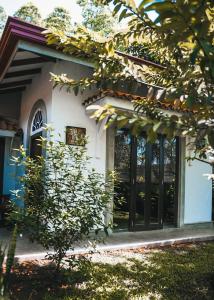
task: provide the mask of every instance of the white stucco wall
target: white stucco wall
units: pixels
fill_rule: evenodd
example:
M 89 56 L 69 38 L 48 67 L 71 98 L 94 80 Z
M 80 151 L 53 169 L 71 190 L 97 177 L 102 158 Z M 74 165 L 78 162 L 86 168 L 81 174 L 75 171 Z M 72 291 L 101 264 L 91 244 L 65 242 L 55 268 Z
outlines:
M 86 111 L 85 107 L 82 105 L 82 101 L 86 99 L 90 94 L 95 93 L 92 91 L 84 92 L 84 94 L 79 93 L 76 97 L 72 90 L 69 94 L 65 89 L 59 90 L 61 89 L 57 88 L 53 90 L 52 105 L 52 124 L 56 131 L 62 135 L 62 139 L 65 140 L 65 134 L 66 126 L 73 126 L 86 128 L 86 132 L 88 139 L 88 154 L 91 158 L 91 162 L 93 166 L 98 171 L 103 173 L 105 172 L 106 158 L 106 131 L 101 129 L 100 128 L 100 124 L 96 124 L 96 122 L 90 118 Z M 91 70 L 87 67 L 83 66 L 70 62 L 65 62 L 61 61 L 56 64 L 54 70 L 56 74 L 66 73 L 69 77 L 73 79 L 77 79 L 83 76 L 88 76 Z
M 11 117 L 15 118 L 19 120 L 19 127 L 23 129 L 24 137 L 23 143 L 25 147 L 28 147 L 27 143 L 28 137 L 28 124 L 30 115 L 33 107 L 36 102 L 41 99 L 45 102 L 47 113 L 47 121 L 51 123 L 51 115 L 52 93 L 52 84 L 50 81 L 50 73 L 53 67 L 53 63 L 47 63 L 43 66 L 41 74 L 35 76 L 32 83 L 28 86 L 26 90 L 22 95 L 20 106 L 12 107 L 12 102 L 15 98 L 10 100 L 4 108 L 10 110 L 9 106 L 11 106 Z M 5 141 L 5 150 L 4 167 L 4 171 L 3 194 L 11 194 L 11 191 L 19 188 L 19 184 L 18 177 L 22 172 L 22 170 L 14 166 L 11 161 L 11 157 L 17 154 L 12 150 L 19 148 L 20 142 L 23 142 L 17 137 L 7 137 Z M 20 109 L 20 115 L 18 114 Z
M 29 118 L 33 107 L 36 102 L 41 99 L 45 102 L 47 113 L 47 123 L 51 122 L 51 116 L 52 94 L 52 84 L 50 81 L 50 71 L 51 73 L 53 67 L 53 63 L 46 63 L 43 67 L 41 73 L 35 76 L 32 83 L 27 88 L 25 92 L 23 92 L 21 103 L 20 118 L 19 123 L 19 127 L 23 129 L 24 133 L 24 145 L 27 146 L 26 144 L 27 138 L 27 130 Z
M 209 174 L 212 173 L 212 169 L 210 165 L 206 163 L 201 162 L 196 160 L 190 162 L 186 161 L 185 170 L 185 190 L 184 213 L 184 224 L 188 224 L 208 222 L 212 221 L 212 184 L 211 180 L 208 180 L 206 176 L 202 176 L 205 174 Z M 187 157 L 189 154 L 188 149 L 187 151 Z

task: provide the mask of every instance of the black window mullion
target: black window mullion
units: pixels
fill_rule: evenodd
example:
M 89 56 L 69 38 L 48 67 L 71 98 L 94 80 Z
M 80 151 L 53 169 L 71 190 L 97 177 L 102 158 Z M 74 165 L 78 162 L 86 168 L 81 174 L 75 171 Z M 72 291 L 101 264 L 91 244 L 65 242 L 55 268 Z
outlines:
M 178 222 L 178 189 L 179 185 L 180 169 L 179 164 L 180 166 L 180 141 L 179 137 L 176 137 L 176 158 L 175 175 L 175 192 L 174 197 L 175 197 L 174 214 L 174 225 L 177 226 Z
M 163 214 L 164 192 L 164 136 L 160 136 L 160 154 L 159 169 L 160 179 L 159 183 L 160 187 L 159 186 L 160 192 L 160 196 L 158 206 L 158 215 L 159 225 L 162 226 L 163 224 Z
M 151 203 L 150 198 L 151 200 L 151 162 L 152 150 L 152 146 L 150 143 L 146 143 L 146 152 L 145 171 L 145 226 L 148 227 L 149 227 L 150 221 Z
M 3 192 L 3 185 L 4 169 L 4 161 L 5 145 L 5 138 L 0 138 L 0 194 L 4 193 Z
M 129 207 L 130 208 L 129 219 L 129 230 L 134 230 L 135 226 L 135 222 L 136 206 L 136 178 L 137 160 L 137 138 L 134 136 L 132 136 L 131 139 L 131 146 L 130 165 L 130 181 L 131 191 Z

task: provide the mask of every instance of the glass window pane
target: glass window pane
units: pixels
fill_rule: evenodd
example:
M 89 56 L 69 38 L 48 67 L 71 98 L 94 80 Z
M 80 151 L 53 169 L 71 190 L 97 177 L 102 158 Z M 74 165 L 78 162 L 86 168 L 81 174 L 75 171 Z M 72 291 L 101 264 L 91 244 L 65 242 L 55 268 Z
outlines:
M 150 197 L 150 224 L 158 224 L 159 222 L 158 215 L 159 210 L 160 192 L 160 141 L 158 138 L 155 143 L 151 145 L 151 178 Z
M 145 221 L 144 215 L 145 213 L 145 203 L 146 199 L 145 194 L 145 172 L 146 152 L 146 140 L 143 136 L 137 138 L 137 159 L 136 180 L 136 210 L 135 221 L 136 225 L 144 225 Z
M 175 195 L 176 173 L 176 139 L 169 141 L 165 139 L 164 142 L 164 217 L 163 215 L 164 224 L 174 224 L 175 220 Z
M 113 217 L 114 223 L 117 227 L 122 229 L 124 228 L 128 229 L 129 219 L 129 212 L 130 190 L 130 166 L 131 144 L 131 136 L 128 130 L 124 129 L 120 129 L 122 130 L 117 130 L 115 138 L 115 155 L 114 159 L 115 163 L 115 169 L 118 175 L 118 181 L 115 188 L 116 195 L 114 199 L 114 212 Z

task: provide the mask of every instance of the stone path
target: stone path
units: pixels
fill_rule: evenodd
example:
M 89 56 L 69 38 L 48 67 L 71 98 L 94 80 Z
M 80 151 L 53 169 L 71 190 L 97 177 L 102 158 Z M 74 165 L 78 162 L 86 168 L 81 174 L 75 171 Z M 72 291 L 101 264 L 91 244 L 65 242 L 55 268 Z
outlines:
M 115 250 L 124 249 L 129 249 L 145 247 L 156 247 L 174 244 L 175 243 L 181 243 L 201 241 L 207 241 L 214 240 L 214 228 L 202 228 L 198 229 L 169 229 L 149 231 L 139 232 L 117 232 L 112 234 L 106 239 L 104 244 L 102 243 L 98 244 L 96 249 L 99 251 Z M 39 245 L 35 243 L 31 243 L 28 239 L 26 235 L 18 237 L 16 253 L 16 257 L 22 260 L 40 259 L 44 258 L 46 253 L 43 248 Z M 5 229 L 0 228 L 0 241 L 7 244 L 10 233 Z M 76 246 L 74 252 L 77 253 L 86 253 L 92 249 L 79 246 Z M 73 251 L 69 251 L 69 253 L 73 253 Z

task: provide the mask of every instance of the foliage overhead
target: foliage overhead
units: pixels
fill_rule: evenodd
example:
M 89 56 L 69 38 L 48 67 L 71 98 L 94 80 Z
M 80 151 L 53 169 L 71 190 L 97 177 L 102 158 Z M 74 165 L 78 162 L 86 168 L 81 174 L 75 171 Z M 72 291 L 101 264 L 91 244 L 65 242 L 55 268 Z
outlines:
M 90 238 L 92 242 L 97 237 L 88 235 L 94 230 L 96 234 L 101 230 L 107 231 L 105 223 L 105 217 L 109 203 L 113 196 L 113 192 L 111 180 L 105 181 L 104 175 L 98 173 L 90 167 L 90 159 L 86 154 L 87 149 L 84 141 L 81 146 L 71 146 L 59 141 L 53 141 L 56 139 L 47 126 L 48 139 L 41 137 L 38 141 L 46 155 L 33 158 L 27 156 L 25 151 L 22 146 L 19 152 L 19 156 L 14 158 L 14 163 L 22 167 L 26 170 L 25 174 L 20 178 L 21 190 L 13 192 L 15 197 L 24 201 L 24 208 L 17 207 L 12 215 L 12 219 L 16 220 L 19 225 L 24 225 L 25 230 L 29 233 L 32 239 L 38 242 L 49 252 L 54 250 L 54 254 L 48 253 L 48 258 L 56 262 L 58 271 L 61 263 L 66 256 L 66 252 L 73 249 L 74 243 L 83 242 Z
M 139 101 L 135 102 L 135 115 L 127 113 L 122 114 L 111 108 L 106 107 L 97 112 L 96 117 L 100 118 L 109 117 L 109 122 L 116 122 L 123 118 L 123 125 L 127 124 L 138 131 L 145 128 L 153 141 L 156 137 L 157 132 L 164 128 L 168 138 L 179 133 L 193 135 L 198 141 L 207 136 L 211 145 L 214 146 L 213 136 L 214 104 L 214 66 L 213 62 L 214 56 L 214 14 L 213 1 L 193 0 L 186 1 L 182 0 L 175 1 L 171 0 L 158 1 L 152 0 L 143 0 L 138 5 L 132 0 L 116 0 L 112 1 L 100 1 L 101 5 L 113 2 L 115 14 L 119 15 L 120 22 L 126 17 L 128 21 L 128 30 L 117 34 L 111 39 L 103 41 L 94 39 L 88 32 L 80 32 L 71 39 L 54 34 L 48 36 L 48 43 L 53 43 L 66 52 L 84 57 L 90 57 L 94 62 L 95 69 L 92 78 L 83 78 L 79 81 L 75 81 L 64 76 L 52 76 L 56 84 L 77 90 L 86 88 L 95 83 L 98 87 L 105 88 L 106 81 L 115 83 L 122 80 L 140 84 L 145 81 L 150 87 L 147 94 Z M 164 67 L 160 69 L 153 66 L 138 65 L 126 57 L 122 57 L 115 51 L 121 43 L 126 47 L 132 47 L 132 45 L 146 45 Z M 155 91 L 154 86 L 164 89 L 166 94 L 164 102 L 171 103 L 181 114 L 164 112 L 158 109 L 159 97 Z M 149 18 L 149 12 L 154 11 L 159 15 L 154 21 Z
M 69 12 L 65 8 L 61 7 L 56 7 L 48 16 L 44 21 L 44 25 L 46 28 L 58 30 L 68 33 L 71 31 L 71 16 Z
M 3 7 L 1 5 L 0 8 L 0 36 L 4 28 L 7 16 L 5 11 Z
M 81 7 L 82 9 L 83 25 L 90 30 L 97 32 L 98 32 L 102 35 L 107 36 L 113 33 L 115 25 L 116 25 L 115 18 L 114 18 L 110 9 L 104 5 L 100 5 L 97 0 L 78 0 L 77 2 Z
M 42 23 L 42 18 L 38 8 L 31 2 L 28 2 L 28 3 L 20 7 L 14 14 L 14 16 L 19 18 L 24 21 L 29 22 L 36 25 L 41 25 Z

